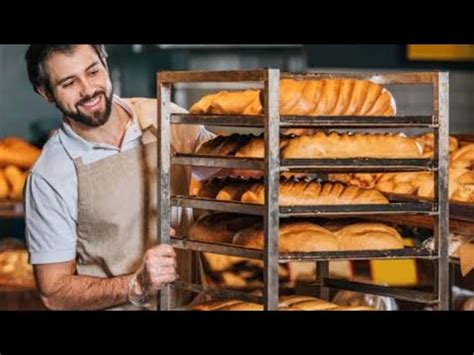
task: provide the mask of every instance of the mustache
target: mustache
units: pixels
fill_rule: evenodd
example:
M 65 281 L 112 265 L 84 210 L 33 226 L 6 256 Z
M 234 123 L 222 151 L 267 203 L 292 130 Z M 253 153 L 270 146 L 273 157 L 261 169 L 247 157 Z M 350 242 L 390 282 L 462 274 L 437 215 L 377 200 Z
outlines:
M 98 91 L 94 93 L 93 94 L 83 98 L 75 104 L 77 105 L 75 106 L 81 105 L 85 103 L 90 100 L 95 98 L 102 94 L 105 96 L 105 92 L 103 91 Z

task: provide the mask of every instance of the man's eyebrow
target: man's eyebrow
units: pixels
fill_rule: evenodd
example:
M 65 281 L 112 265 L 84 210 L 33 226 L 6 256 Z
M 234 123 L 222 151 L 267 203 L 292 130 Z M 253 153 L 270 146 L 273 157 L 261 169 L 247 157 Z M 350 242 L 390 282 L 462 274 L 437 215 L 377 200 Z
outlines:
M 58 81 L 57 85 L 61 85 L 64 82 L 70 79 L 76 77 L 73 75 L 66 77 Z M 100 62 L 96 61 L 94 62 L 90 65 L 87 67 L 85 71 L 87 71 L 93 67 L 99 64 L 99 63 Z

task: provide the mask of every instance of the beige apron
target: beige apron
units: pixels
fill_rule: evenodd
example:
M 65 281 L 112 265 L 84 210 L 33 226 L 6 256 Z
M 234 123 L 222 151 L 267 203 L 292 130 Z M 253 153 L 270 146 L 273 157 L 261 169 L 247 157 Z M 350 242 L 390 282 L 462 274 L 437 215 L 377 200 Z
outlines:
M 86 165 L 79 159 L 75 160 L 78 183 L 77 274 L 106 278 L 134 273 L 140 266 L 146 251 L 157 243 L 157 224 L 156 213 L 157 183 L 156 179 L 157 155 L 156 129 L 147 123 L 150 116 L 142 118 L 135 102 L 134 109 L 134 119 L 138 119 L 139 125 L 143 130 L 141 146 Z M 178 272 L 182 281 L 202 281 L 202 274 L 192 274 L 192 270 L 200 270 L 200 259 L 192 257 L 192 253 L 188 251 L 176 250 L 178 255 Z M 184 195 L 188 194 L 190 175 L 188 168 L 181 166 L 172 166 L 170 178 L 172 195 Z M 189 225 L 192 220 L 191 210 L 172 208 L 171 224 L 178 235 L 186 235 Z M 173 306 L 178 306 L 191 300 L 192 293 L 172 289 L 178 302 Z M 134 310 L 139 308 L 128 303 L 109 309 L 120 310 Z M 156 310 L 156 298 L 150 308 Z

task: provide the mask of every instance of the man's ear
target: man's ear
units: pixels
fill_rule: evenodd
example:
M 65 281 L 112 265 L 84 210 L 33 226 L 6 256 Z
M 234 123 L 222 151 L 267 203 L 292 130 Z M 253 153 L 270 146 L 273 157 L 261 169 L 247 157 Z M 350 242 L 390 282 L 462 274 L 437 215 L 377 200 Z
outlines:
M 38 86 L 37 91 L 42 98 L 50 103 L 54 102 L 54 100 L 53 96 L 49 90 L 45 87 L 39 87 Z

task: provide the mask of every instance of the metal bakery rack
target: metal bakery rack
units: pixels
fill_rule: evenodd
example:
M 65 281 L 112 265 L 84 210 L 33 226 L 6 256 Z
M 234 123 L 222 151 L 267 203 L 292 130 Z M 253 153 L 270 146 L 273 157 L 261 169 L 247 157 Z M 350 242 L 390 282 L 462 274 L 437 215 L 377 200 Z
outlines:
M 329 288 L 344 289 L 392 297 L 404 300 L 432 305 L 441 310 L 449 309 L 449 277 L 448 244 L 449 219 L 447 168 L 448 164 L 449 74 L 445 72 L 425 72 L 378 74 L 352 74 L 286 73 L 277 69 L 217 71 L 167 71 L 157 73 L 158 121 L 158 216 L 158 237 L 161 242 L 182 249 L 264 260 L 264 279 L 263 296 L 179 281 L 165 287 L 161 292 L 160 310 L 172 309 L 172 287 L 193 292 L 203 292 L 216 297 L 230 297 L 263 304 L 265 310 L 277 310 L 279 295 L 278 263 L 314 261 L 317 267 L 316 285 L 320 298 L 329 298 Z M 372 216 L 421 215 L 430 216 L 434 219 L 435 251 L 419 248 L 406 248 L 398 250 L 348 251 L 299 253 L 278 253 L 279 219 L 297 216 L 311 217 L 350 216 Z M 424 116 L 397 116 L 393 117 L 339 116 L 318 117 L 308 116 L 285 116 L 279 114 L 279 81 L 285 78 L 302 79 L 349 78 L 368 80 L 381 85 L 431 85 L 433 94 L 433 114 Z M 287 171 L 299 171 L 323 173 L 334 172 L 433 171 L 435 181 L 435 198 L 430 201 L 392 201 L 388 204 L 348 205 L 278 206 L 280 173 Z M 425 128 L 433 131 L 435 136 L 435 155 L 429 159 L 281 159 L 279 146 L 280 130 L 292 127 L 326 129 L 357 128 Z M 265 203 L 261 205 L 212 200 L 198 197 L 170 195 L 170 168 L 171 164 L 219 168 L 232 168 L 264 171 Z M 263 250 L 254 250 L 232 245 L 190 241 L 186 237 L 169 238 L 171 206 L 263 216 L 265 241 Z M 198 83 L 196 82 L 263 83 L 263 114 L 251 116 L 170 114 L 171 89 L 174 83 Z M 265 154 L 264 159 L 206 156 L 191 154 L 170 154 L 170 124 L 181 124 L 264 128 Z M 382 286 L 329 278 L 329 260 L 367 260 L 372 259 L 431 259 L 435 269 L 434 283 L 432 292 Z

